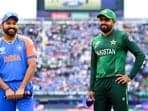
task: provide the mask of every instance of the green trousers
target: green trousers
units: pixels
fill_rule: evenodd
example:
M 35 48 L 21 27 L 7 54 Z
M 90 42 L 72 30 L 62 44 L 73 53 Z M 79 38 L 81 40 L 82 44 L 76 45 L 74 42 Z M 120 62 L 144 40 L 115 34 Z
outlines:
M 119 84 L 115 81 L 116 79 L 116 77 L 110 77 L 108 78 L 104 78 L 98 79 L 96 80 L 94 89 L 95 94 L 94 97 L 95 95 L 94 111 L 111 111 L 112 106 L 114 110 L 115 111 L 128 111 L 128 106 L 127 89 L 127 84 L 121 85 L 123 84 Z

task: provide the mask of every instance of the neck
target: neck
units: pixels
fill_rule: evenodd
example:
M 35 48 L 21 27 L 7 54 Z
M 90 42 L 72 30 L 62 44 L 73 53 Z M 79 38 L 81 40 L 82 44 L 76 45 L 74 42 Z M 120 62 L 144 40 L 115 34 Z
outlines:
M 14 41 L 16 37 L 14 36 L 4 35 L 4 39 L 5 41 L 10 42 Z

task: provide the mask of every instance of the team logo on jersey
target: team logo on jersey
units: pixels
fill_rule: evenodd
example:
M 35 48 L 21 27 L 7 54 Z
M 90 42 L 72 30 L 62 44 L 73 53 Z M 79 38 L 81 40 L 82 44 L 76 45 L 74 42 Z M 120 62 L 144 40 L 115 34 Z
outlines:
M 6 52 L 5 53 L 6 48 L 4 47 L 0 47 L 0 54 L 5 54 Z
M 22 50 L 22 46 L 19 45 L 15 48 L 17 48 L 17 50 Z
M 110 41 L 111 45 L 116 45 L 117 40 L 116 42 L 114 39 Z

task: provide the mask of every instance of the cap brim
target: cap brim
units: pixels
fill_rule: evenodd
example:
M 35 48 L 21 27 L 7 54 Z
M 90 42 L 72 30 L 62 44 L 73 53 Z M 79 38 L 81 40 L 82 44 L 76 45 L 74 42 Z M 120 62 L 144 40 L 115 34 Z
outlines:
M 15 20 L 17 23 L 18 21 L 18 17 L 14 16 L 10 16 L 7 20 L 11 18 Z
M 97 18 L 101 18 L 99 17 L 103 16 L 109 19 L 113 19 L 108 16 L 104 14 L 99 14 L 98 13 Z
M 18 17 L 13 15 L 8 17 L 7 17 L 2 20 L 2 23 L 6 22 L 8 19 L 14 19 L 17 23 L 18 21 Z

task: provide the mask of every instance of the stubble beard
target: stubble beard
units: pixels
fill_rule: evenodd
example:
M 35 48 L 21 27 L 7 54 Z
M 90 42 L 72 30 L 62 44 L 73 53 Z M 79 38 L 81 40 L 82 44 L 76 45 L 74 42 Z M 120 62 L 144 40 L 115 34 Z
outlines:
M 112 27 L 110 26 L 104 25 L 100 25 L 100 29 L 103 33 L 107 33 L 111 31 L 112 29 Z
M 4 33 L 6 34 L 12 38 L 14 38 L 17 32 L 17 29 L 13 28 L 9 29 L 11 28 L 7 29 L 4 29 Z

